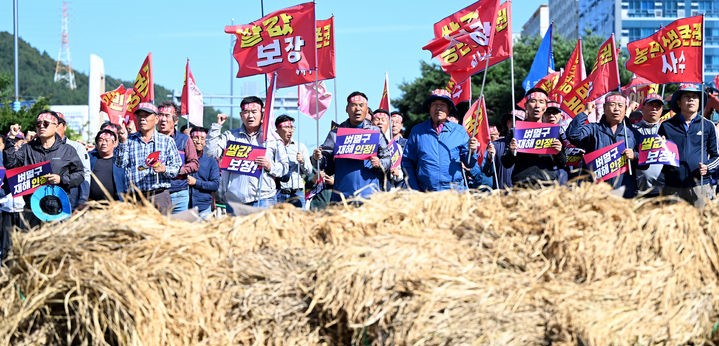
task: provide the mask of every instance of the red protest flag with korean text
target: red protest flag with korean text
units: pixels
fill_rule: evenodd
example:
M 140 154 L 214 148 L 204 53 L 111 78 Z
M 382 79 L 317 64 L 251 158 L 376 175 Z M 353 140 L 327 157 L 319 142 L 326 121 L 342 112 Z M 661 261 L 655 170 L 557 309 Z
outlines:
M 152 53 L 150 52 L 146 57 L 137 75 L 132 89 L 133 91 L 128 102 L 127 113 L 129 115 L 130 119 L 134 121 L 134 113 L 140 102 L 148 102 L 152 103 L 154 100 L 154 85 L 152 69 Z
M 586 71 L 583 58 L 581 40 L 580 38 L 577 42 L 573 51 L 565 66 L 564 70 L 559 78 L 558 82 L 554 88 L 550 93 L 550 99 L 560 102 L 575 88 L 586 78 Z
M 484 70 L 486 66 L 490 67 L 511 57 L 512 53 L 511 8 L 511 1 L 505 1 L 498 9 L 495 25 L 492 29 L 492 40 L 489 58 L 489 62 L 486 61 L 487 55 L 481 55 L 477 54 L 473 55 L 466 61 L 449 65 L 445 63 L 444 59 L 439 58 L 443 70 L 449 74 L 456 80 L 464 80 Z M 457 38 L 457 40 L 466 43 L 466 35 Z
M 297 85 L 312 83 L 318 80 L 322 80 L 331 79 L 336 77 L 335 49 L 334 38 L 334 17 L 322 20 L 317 20 L 316 25 L 316 51 L 318 64 L 317 69 L 317 76 L 315 76 L 315 70 L 296 69 L 288 70 L 283 69 L 277 70 L 278 75 L 277 82 L 277 88 L 282 88 Z
M 315 69 L 316 39 L 314 3 L 308 2 L 279 10 L 271 13 L 246 25 L 225 26 L 225 32 L 237 36 L 233 54 L 239 66 L 236 78 L 269 73 L 281 69 L 293 71 Z
M 557 86 L 560 79 L 560 75 L 564 72 L 561 70 L 554 72 L 548 74 L 544 77 L 538 81 L 535 87 L 546 91 L 548 94 Z M 522 109 L 526 109 L 526 104 L 527 100 L 525 95 L 516 105 Z M 550 94 L 550 100 L 556 101 L 556 99 L 552 98 Z
M 389 111 L 390 109 L 390 101 L 388 89 L 388 75 L 386 72 L 382 95 L 380 98 L 380 102 L 378 107 L 379 109 L 383 109 Z
M 467 78 L 464 82 L 458 83 L 451 77 L 446 87 L 445 86 L 445 90 L 449 92 L 451 97 L 454 104 L 457 105 L 462 102 L 471 102 L 471 79 Z
M 591 72 L 583 82 L 568 94 L 560 104 L 561 109 L 573 118 L 578 114 L 583 111 L 587 102 L 594 100 L 613 90 L 618 90 L 620 85 L 618 62 L 615 43 L 613 33 L 610 38 L 602 44 L 599 49 Z
M 496 22 L 496 18 L 499 0 L 480 0 L 450 16 L 443 19 L 435 24 L 435 38 L 422 48 L 431 52 L 433 57 L 438 56 L 443 65 L 453 65 L 456 70 L 468 70 L 473 62 L 478 63 L 480 58 L 488 55 L 492 42 L 492 32 Z M 439 29 L 441 36 L 436 33 Z M 463 37 L 461 41 L 457 39 Z
M 190 69 L 189 62 L 189 58 L 186 63 L 185 80 L 182 91 L 181 100 L 181 114 L 187 116 L 187 122 L 196 126 L 203 126 L 204 109 L 203 94 L 197 86 L 195 79 Z
M 703 61 L 703 15 L 679 19 L 669 24 L 647 38 L 631 42 L 626 46 L 630 55 L 626 63 L 626 69 L 657 84 L 678 83 L 702 83 Z
M 127 89 L 121 84 L 117 89 L 101 94 L 100 110 L 104 112 L 108 115 L 108 119 L 111 123 L 119 125 L 125 120 L 125 114 L 127 113 L 128 101 L 133 92 L 133 89 Z
M 471 139 L 473 137 L 479 141 L 478 156 L 478 165 L 481 165 L 483 158 L 483 154 L 487 148 L 490 141 L 489 126 L 489 122 L 486 111 L 484 96 L 482 95 L 478 100 L 474 102 L 465 115 L 463 119 L 463 125 Z

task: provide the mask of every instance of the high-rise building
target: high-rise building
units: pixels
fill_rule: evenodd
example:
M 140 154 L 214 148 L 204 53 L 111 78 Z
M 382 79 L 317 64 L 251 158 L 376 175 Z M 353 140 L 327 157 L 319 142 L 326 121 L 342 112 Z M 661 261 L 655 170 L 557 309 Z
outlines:
M 593 35 L 607 37 L 614 32 L 618 46 L 626 48 L 627 43 L 649 36 L 662 27 L 679 18 L 692 16 L 705 13 L 705 33 L 704 37 L 705 51 L 704 62 L 705 82 L 710 83 L 719 72 L 719 1 L 715 0 L 578 0 L 579 16 L 564 15 L 570 5 L 560 5 L 555 3 L 571 2 L 571 0 L 556 0 L 550 2 L 550 18 L 576 19 L 579 36 Z M 555 33 L 566 38 L 573 38 L 564 33 L 563 29 L 571 26 L 571 24 L 557 24 L 555 28 Z M 560 14 L 551 14 L 555 7 Z
M 548 28 L 550 23 L 549 18 L 549 7 L 545 4 L 541 4 L 534 13 L 523 26 L 521 34 L 522 37 L 527 37 L 542 36 L 546 32 Z
M 553 30 L 553 34 L 571 40 L 576 40 L 579 36 L 579 28 L 577 19 L 579 14 L 579 0 L 549 0 L 549 19 L 551 23 L 554 23 Z

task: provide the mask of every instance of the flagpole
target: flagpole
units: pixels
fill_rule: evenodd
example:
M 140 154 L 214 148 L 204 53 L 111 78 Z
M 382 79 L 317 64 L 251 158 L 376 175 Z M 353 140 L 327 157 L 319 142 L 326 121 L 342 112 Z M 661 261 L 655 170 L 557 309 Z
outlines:
M 261 8 L 261 18 L 264 17 L 264 0 L 260 0 Z M 268 88 L 268 84 L 267 77 L 264 78 L 265 82 L 265 90 L 269 89 Z M 315 31 L 316 33 L 316 29 L 315 27 Z
M 703 164 L 705 160 L 704 139 L 704 105 L 704 88 L 705 74 L 704 70 L 705 46 L 704 38 L 705 32 L 705 21 L 704 14 L 702 14 L 702 59 L 701 74 L 700 99 L 701 105 L 699 110 L 702 118 L 701 121 L 701 133 L 700 158 L 700 163 Z M 700 184 L 703 189 L 703 184 L 704 178 L 700 171 Z
M 392 138 L 393 129 L 393 125 L 391 119 L 391 113 L 390 109 L 391 107 L 390 103 L 389 86 L 388 77 L 388 73 L 386 70 L 385 75 L 385 83 L 384 83 L 387 88 L 387 93 L 388 107 L 387 112 L 388 112 L 389 132 L 390 138 Z
M 236 35 L 231 35 L 230 43 L 231 43 L 230 47 L 231 51 L 230 58 L 230 112 L 228 129 L 232 129 L 232 119 L 234 116 L 234 104 L 233 106 L 234 98 L 234 81 L 235 77 L 234 70 L 234 58 L 233 54 L 234 48 L 234 40 L 236 37 Z M 234 26 L 234 17 L 231 20 L 231 25 Z
M 516 128 L 516 118 L 514 114 L 515 109 L 516 105 L 515 94 L 515 86 L 514 69 L 513 48 L 512 44 L 512 53 L 510 56 L 510 63 L 511 93 L 511 97 L 512 103 L 510 112 L 512 120 L 512 129 Z M 517 152 L 516 149 L 512 151 L 513 156 L 516 156 Z M 509 132 L 510 129 L 506 130 Z
M 623 117 L 623 121 L 622 119 L 624 133 L 625 143 L 625 149 L 629 149 L 633 150 L 633 148 L 628 148 L 627 134 L 626 115 L 626 111 Z M 619 83 L 617 91 L 621 94 L 621 79 L 618 62 L 614 65 L 616 66 L 617 79 Z M 628 159 L 627 161 L 628 172 L 630 176 L 633 175 L 631 163 Z M 616 50 L 616 42 L 614 38 L 614 34 L 611 35 L 612 43 L 612 48 Z
M 333 88 L 335 101 L 334 104 L 335 111 L 334 118 L 335 122 L 338 122 L 338 114 L 337 89 L 337 81 L 336 83 L 337 78 L 336 76 L 333 80 Z
M 491 56 L 491 52 L 488 52 L 485 57 L 486 57 L 486 61 L 480 92 L 480 96 L 478 99 L 482 97 L 486 80 L 486 78 L 489 62 Z M 472 132 L 472 138 L 476 137 L 478 131 L 479 123 L 478 123 L 474 125 L 476 126 Z M 467 158 L 467 165 L 469 165 L 470 159 L 473 153 L 471 149 Z M 486 119 L 487 115 L 488 114 L 483 114 L 483 116 L 488 123 L 488 119 Z M 471 89 L 471 75 L 470 78 L 470 91 Z M 471 99 L 471 94 L 470 96 L 470 101 Z M 470 106 L 471 108 L 471 103 Z

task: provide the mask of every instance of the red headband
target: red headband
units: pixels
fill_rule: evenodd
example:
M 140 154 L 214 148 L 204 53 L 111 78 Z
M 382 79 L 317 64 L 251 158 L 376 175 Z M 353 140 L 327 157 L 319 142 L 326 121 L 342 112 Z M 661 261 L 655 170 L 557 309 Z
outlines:
M 173 115 L 173 116 L 176 115 L 175 112 L 175 108 L 170 106 L 165 106 L 167 107 L 163 107 L 159 108 L 159 110 L 160 112 Z
M 242 110 L 251 110 L 255 109 L 260 110 L 261 108 L 259 104 L 255 103 L 249 103 L 242 106 Z
M 39 115 L 38 114 L 37 120 L 46 120 L 48 121 L 57 123 L 59 119 L 50 113 L 43 113 Z
M 360 95 L 356 95 L 350 98 L 350 102 L 359 102 L 366 103 L 367 101 L 368 100 L 364 97 Z
M 548 99 L 547 95 L 541 92 L 534 92 L 527 95 L 527 100 L 538 99 L 542 99 L 546 100 Z
M 276 126 L 278 127 L 276 128 L 280 128 L 283 127 L 287 125 L 291 125 L 290 126 L 294 123 L 292 121 L 288 120 L 283 122 L 282 122 Z
M 619 103 L 626 104 L 626 99 L 625 97 L 621 95 L 614 94 L 606 97 L 605 101 L 606 103 L 610 102 L 614 102 Z

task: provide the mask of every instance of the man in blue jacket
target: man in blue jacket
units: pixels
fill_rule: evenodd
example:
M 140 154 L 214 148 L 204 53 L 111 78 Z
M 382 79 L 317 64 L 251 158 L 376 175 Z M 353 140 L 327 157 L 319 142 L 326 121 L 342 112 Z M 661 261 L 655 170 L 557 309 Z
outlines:
M 605 98 L 604 109 L 604 114 L 598 123 L 587 123 L 588 116 L 593 110 L 594 102 L 588 103 L 586 111 L 578 114 L 571 122 L 566 130 L 567 138 L 571 143 L 589 153 L 621 141 L 625 142 L 626 149 L 622 153 L 630 162 L 636 158 L 635 151 L 637 147 L 637 136 L 634 128 L 630 126 L 626 120 L 627 100 L 625 96 L 617 92 L 609 92 Z M 607 182 L 616 188 L 620 186 L 624 187 L 623 197 L 631 198 L 637 195 L 637 185 L 635 176 L 626 172 Z
M 208 130 L 202 127 L 193 127 L 190 133 L 190 137 L 193 142 L 199 161 L 199 170 L 187 176 L 187 183 L 190 187 L 190 206 L 197 209 L 201 218 L 204 220 L 210 217 L 212 213 L 213 198 L 212 194 L 218 190 L 221 178 L 217 160 L 203 153 L 206 141 Z
M 93 174 L 89 190 L 89 200 L 107 200 L 109 199 L 123 201 L 123 195 L 127 192 L 124 169 L 114 164 L 113 156 L 115 147 L 118 145 L 118 134 L 108 128 L 106 128 L 99 131 L 95 138 L 95 149 L 88 153 L 89 156 L 90 168 Z
M 462 172 L 462 162 L 468 167 L 476 166 L 477 158 L 478 139 L 474 138 L 470 139 L 464 127 L 447 120 L 450 114 L 456 115 L 457 111 L 448 92 L 442 89 L 435 89 L 425 102 L 424 107 L 429 113 L 430 119 L 416 125 L 412 129 L 404 149 L 404 155 L 402 159 L 402 167 L 406 173 L 407 181 L 410 188 L 421 191 L 438 191 L 451 189 L 462 190 L 466 189 Z
M 391 163 L 387 147 L 388 143 L 385 136 L 380 136 L 378 155 L 366 160 L 357 160 L 344 158 L 334 159 L 334 149 L 336 142 L 337 129 L 333 129 L 328 134 L 322 146 L 314 150 L 312 158 L 313 167 L 318 165 L 326 174 L 335 176 L 334 185 L 335 191 L 342 194 L 346 199 L 358 195 L 366 199 L 375 192 L 380 190 L 380 179 L 389 168 Z M 373 130 L 382 133 L 379 128 L 371 124 L 367 118 L 368 108 L 366 95 L 358 90 L 348 95 L 346 110 L 349 118 L 338 126 L 338 128 L 356 128 Z M 343 198 L 335 192 L 332 197 L 332 201 L 339 201 Z
M 697 207 L 703 207 L 708 199 L 714 199 L 714 194 L 710 185 L 710 175 L 719 165 L 719 154 L 717 150 L 717 141 L 715 128 L 712 122 L 704 118 L 700 112 L 701 97 L 703 93 L 698 85 L 690 84 L 682 84 L 677 92 L 673 94 L 669 107 L 677 114 L 660 125 L 658 133 L 676 144 L 679 154 L 680 167 L 665 165 L 663 171 L 665 178 L 665 184 L 664 193 L 678 196 Z

